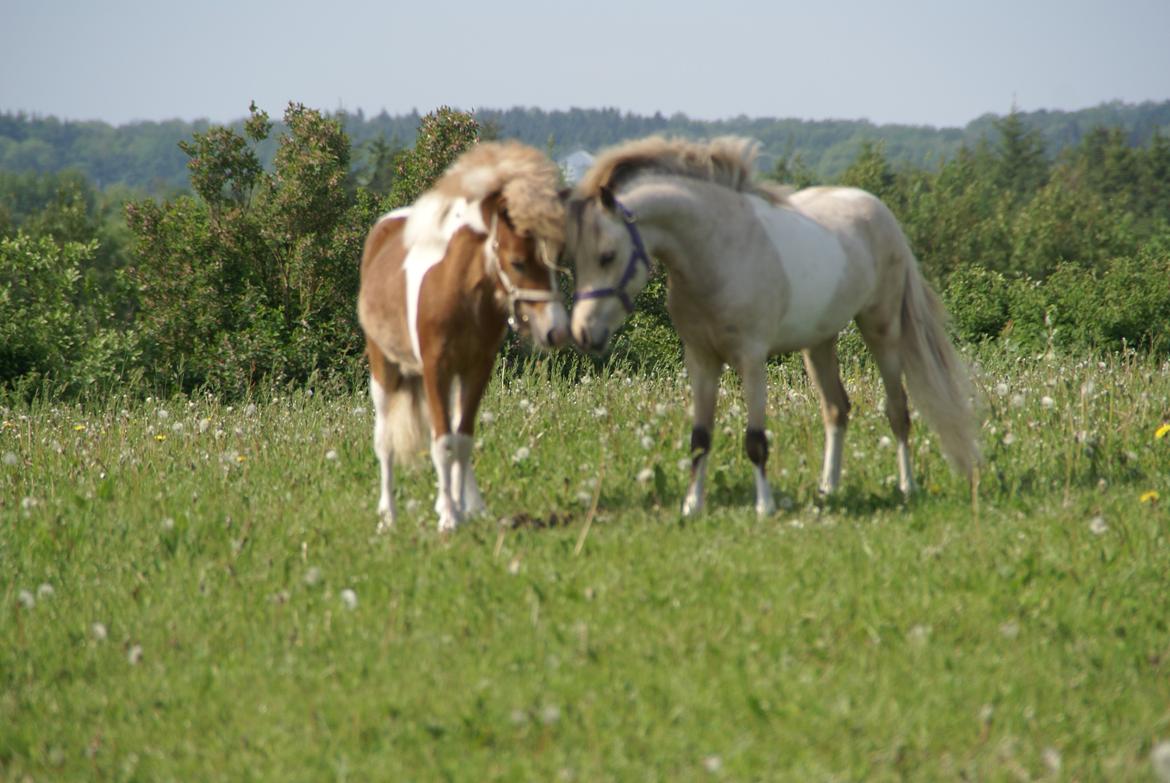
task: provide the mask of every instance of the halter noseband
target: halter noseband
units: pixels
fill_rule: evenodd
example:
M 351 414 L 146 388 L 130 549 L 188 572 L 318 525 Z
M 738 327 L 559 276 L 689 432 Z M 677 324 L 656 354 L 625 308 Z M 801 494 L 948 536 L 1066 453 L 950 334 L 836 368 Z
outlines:
M 648 276 L 651 271 L 650 260 L 639 231 L 636 226 L 636 216 L 627 208 L 615 199 L 614 204 L 629 234 L 633 249 L 622 276 L 616 286 L 590 289 L 576 292 L 575 299 L 579 301 L 609 297 L 616 297 L 622 304 L 627 314 L 633 313 L 634 303 L 625 288 L 636 274 L 638 262 L 645 266 Z
M 556 283 L 553 268 L 549 267 L 550 290 L 520 288 L 514 283 L 505 270 L 499 259 L 498 214 L 493 214 L 488 240 L 485 264 L 487 274 L 494 274 L 502 285 L 508 298 L 508 326 L 518 332 L 519 317 L 516 306 L 520 303 L 552 302 L 559 300 L 559 295 L 556 291 Z

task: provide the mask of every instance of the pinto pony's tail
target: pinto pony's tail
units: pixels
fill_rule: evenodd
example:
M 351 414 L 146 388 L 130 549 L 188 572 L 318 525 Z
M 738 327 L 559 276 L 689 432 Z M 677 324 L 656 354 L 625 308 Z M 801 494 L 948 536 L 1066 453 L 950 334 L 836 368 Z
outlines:
M 390 446 L 396 460 L 404 464 L 415 462 L 430 439 L 429 419 L 422 377 L 416 376 L 399 376 L 396 388 L 388 392 L 387 430 Z
M 970 479 L 982 460 L 977 439 L 978 425 L 973 402 L 972 386 L 967 368 L 949 339 L 946 330 L 947 315 L 937 295 L 923 278 L 908 246 L 904 250 L 909 256 L 901 312 L 901 354 L 904 372 L 910 396 L 939 438 L 941 450 L 955 469 Z

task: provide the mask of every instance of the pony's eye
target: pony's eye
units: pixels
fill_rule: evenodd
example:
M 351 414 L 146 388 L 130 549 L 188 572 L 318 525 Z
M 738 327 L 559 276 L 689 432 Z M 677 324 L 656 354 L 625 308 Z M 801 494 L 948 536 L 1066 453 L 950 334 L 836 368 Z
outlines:
M 601 266 L 604 267 L 610 265 L 616 258 L 616 251 L 608 251 L 601 254 L 599 261 Z
M 511 266 L 517 271 L 522 273 L 526 272 L 528 265 L 526 259 L 522 258 L 518 258 L 511 261 Z

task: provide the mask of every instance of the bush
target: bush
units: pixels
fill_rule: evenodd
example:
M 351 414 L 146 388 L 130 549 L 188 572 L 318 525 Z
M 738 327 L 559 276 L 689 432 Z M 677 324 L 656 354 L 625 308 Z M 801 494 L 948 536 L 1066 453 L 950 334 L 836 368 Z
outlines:
M 119 323 L 115 314 L 114 299 L 131 293 L 122 277 L 116 277 L 112 295 L 95 285 L 92 278 L 81 273 L 97 251 L 96 243 L 69 242 L 59 246 L 48 237 L 32 238 L 19 231 L 14 238 L 0 238 L 0 387 L 26 396 L 44 388 L 53 393 L 79 393 L 88 389 L 112 387 L 140 359 L 136 335 Z

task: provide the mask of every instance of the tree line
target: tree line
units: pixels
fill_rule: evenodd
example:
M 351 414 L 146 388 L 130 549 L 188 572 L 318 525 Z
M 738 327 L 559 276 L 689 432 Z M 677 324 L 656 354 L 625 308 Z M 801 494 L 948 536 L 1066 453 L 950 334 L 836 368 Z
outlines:
M 186 186 L 162 198 L 112 192 L 77 171 L 39 174 L 0 172 L 0 388 L 6 394 L 77 395 L 124 387 L 158 393 L 199 390 L 236 397 L 263 383 L 351 382 L 360 376 L 362 346 L 354 312 L 360 252 L 366 231 L 380 213 L 413 201 L 460 151 L 479 139 L 510 134 L 506 123 L 443 107 L 418 119 L 410 148 L 381 140 L 374 151 L 377 165 L 355 166 L 354 157 L 370 153 L 368 144 L 354 144 L 343 119 L 292 103 L 278 123 L 255 105 L 243 124 L 195 130 L 175 148 L 185 161 Z M 926 273 L 947 301 L 957 338 L 969 342 L 996 341 L 1009 350 L 1114 351 L 1126 347 L 1165 355 L 1170 349 L 1170 138 L 1155 128 L 1138 144 L 1131 128 L 1104 125 L 1085 131 L 1078 142 L 1055 151 L 1024 114 L 1014 113 L 994 120 L 989 134 L 928 165 L 901 162 L 880 139 L 863 142 L 838 176 L 822 176 L 798 149 L 770 159 L 766 175 L 798 185 L 841 183 L 864 187 L 885 200 L 899 217 Z M 643 367 L 678 366 L 679 349 L 664 310 L 664 281 L 658 276 L 647 288 L 615 351 L 616 360 Z
M 803 165 L 824 180 L 839 177 L 865 143 L 880 143 L 894 165 L 933 166 L 996 134 L 997 116 L 985 115 L 960 128 L 937 128 L 902 125 L 877 125 L 864 120 L 806 120 L 740 117 L 717 121 L 694 120 L 683 114 L 636 115 L 613 109 L 574 109 L 550 112 L 529 107 L 505 110 L 481 109 L 472 113 L 484 134 L 515 138 L 562 156 L 579 148 L 595 152 L 619 141 L 657 133 L 698 139 L 727 134 L 750 136 L 762 142 L 765 170 L 777 160 L 798 155 Z M 117 186 L 165 198 L 188 187 L 186 161 L 177 143 L 211 128 L 207 121 L 136 122 L 116 127 L 100 122 L 76 122 L 9 112 L 0 114 L 0 171 L 44 174 L 73 169 L 81 172 L 101 190 Z M 1116 102 L 1078 111 L 1015 112 L 1028 130 L 1036 132 L 1051 157 L 1078 143 L 1095 127 L 1121 128 L 1131 146 L 1146 145 L 1155 132 L 1170 133 L 1170 101 L 1132 105 Z M 416 112 L 400 115 L 339 112 L 333 114 L 352 143 L 351 165 L 356 177 L 368 176 L 388 159 L 386 153 L 412 146 L 422 117 Z M 279 136 L 288 130 L 277 120 L 274 135 L 256 145 L 257 157 L 266 168 L 271 168 Z M 245 119 L 228 126 L 242 132 Z

